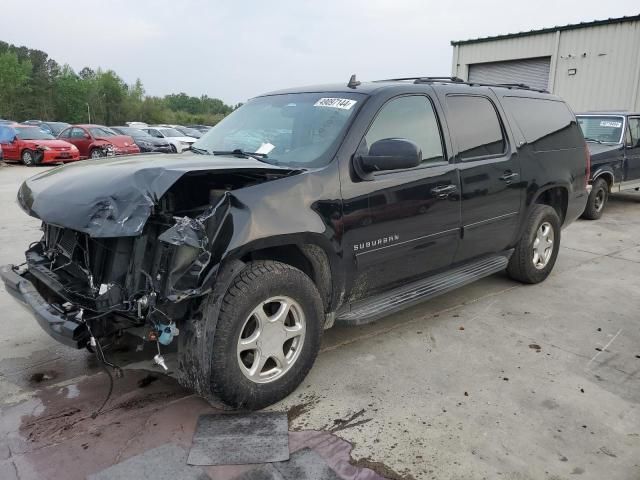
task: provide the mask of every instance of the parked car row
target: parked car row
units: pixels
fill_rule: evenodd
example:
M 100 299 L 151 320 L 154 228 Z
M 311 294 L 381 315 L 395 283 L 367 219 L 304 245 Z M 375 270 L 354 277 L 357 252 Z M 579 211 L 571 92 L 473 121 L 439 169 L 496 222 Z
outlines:
M 115 155 L 130 155 L 143 152 L 164 153 L 180 153 L 186 150 L 211 127 L 200 125 L 193 126 L 194 128 L 177 125 L 150 125 L 139 122 L 128 122 L 127 126 L 106 127 L 102 125 L 88 124 L 73 125 L 63 122 L 50 122 L 38 120 L 28 120 L 22 123 L 0 119 L 0 158 L 9 161 L 21 162 L 29 166 L 39 164 L 67 162 L 83 159 Z

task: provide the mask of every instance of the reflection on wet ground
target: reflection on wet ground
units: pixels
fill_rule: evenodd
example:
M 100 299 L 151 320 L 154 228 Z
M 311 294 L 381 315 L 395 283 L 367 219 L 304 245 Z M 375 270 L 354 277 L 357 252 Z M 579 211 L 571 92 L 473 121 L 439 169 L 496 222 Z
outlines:
M 36 377 L 31 382 L 50 383 L 26 399 L 13 404 L 0 406 L 0 454 L 5 451 L 6 462 L 12 462 L 21 480 L 48 478 L 80 479 L 154 448 L 170 443 L 189 450 L 199 415 L 210 413 L 235 414 L 213 408 L 205 401 L 179 386 L 175 380 L 169 377 L 140 370 L 128 370 L 123 378 L 115 380 L 113 393 L 101 413 L 94 418 L 95 411 L 104 401 L 109 385 L 105 374 L 101 373 L 52 384 L 54 373 L 28 372 L 23 369 L 23 374 Z M 392 479 L 406 478 L 375 462 L 365 459 L 353 465 L 350 458 L 351 445 L 330 432 L 310 431 L 289 432 L 289 448 L 291 453 L 307 448 L 313 449 L 342 479 L 357 480 L 378 480 L 383 478 L 377 471 Z M 211 479 L 231 479 L 257 467 L 255 465 L 202 467 Z M 289 417 L 298 415 L 305 406 L 289 411 Z

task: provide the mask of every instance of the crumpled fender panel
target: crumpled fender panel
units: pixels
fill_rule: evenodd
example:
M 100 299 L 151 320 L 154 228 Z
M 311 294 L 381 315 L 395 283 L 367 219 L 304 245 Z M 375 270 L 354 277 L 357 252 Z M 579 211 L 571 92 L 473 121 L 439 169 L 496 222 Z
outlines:
M 289 169 L 265 164 L 253 159 L 231 158 L 218 158 L 187 153 L 182 155 L 143 155 L 76 162 L 39 174 L 25 181 L 18 192 L 18 202 L 27 213 L 48 223 L 86 233 L 95 238 L 136 236 L 141 234 L 145 224 L 159 200 L 185 173 L 199 171 L 222 171 L 259 170 L 281 172 Z

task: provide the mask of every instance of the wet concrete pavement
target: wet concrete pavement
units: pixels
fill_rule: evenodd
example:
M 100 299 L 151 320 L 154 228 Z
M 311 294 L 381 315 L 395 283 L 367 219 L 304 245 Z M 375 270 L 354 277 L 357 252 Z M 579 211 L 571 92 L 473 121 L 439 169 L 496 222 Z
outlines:
M 542 285 L 522 286 L 499 274 L 376 323 L 358 328 L 335 328 L 325 333 L 322 351 L 307 380 L 289 398 L 269 409 L 289 412 L 290 450 L 312 447 L 344 478 L 374 478 L 373 470 L 389 478 L 634 479 L 640 478 L 640 320 L 640 195 L 626 194 L 612 199 L 603 218 L 596 222 L 578 221 L 563 233 L 562 247 L 554 274 Z M 36 322 L 0 289 L 0 478 L 81 478 L 170 441 L 188 449 L 199 414 L 217 411 L 163 375 L 142 388 L 139 383 L 149 372 L 131 370 L 115 382 L 114 394 L 100 416 L 90 417 L 106 396 L 108 379 L 89 353 L 60 346 L 42 332 Z M 0 263 L 20 261 L 26 244 L 39 238 L 38 222 L 25 216 L 13 201 L 19 182 L 35 171 L 22 167 L 0 167 Z M 208 467 L 210 478 L 232 478 L 250 467 Z

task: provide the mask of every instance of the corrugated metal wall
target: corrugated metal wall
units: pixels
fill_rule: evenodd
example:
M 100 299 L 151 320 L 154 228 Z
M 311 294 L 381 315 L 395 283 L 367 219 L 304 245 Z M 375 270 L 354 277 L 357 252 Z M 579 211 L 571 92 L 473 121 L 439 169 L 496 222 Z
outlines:
M 491 62 L 522 59 L 551 56 L 549 82 L 550 90 L 566 99 L 575 111 L 611 109 L 623 109 L 640 111 L 640 21 L 624 22 L 499 40 L 458 45 L 454 47 L 452 74 L 467 79 L 470 65 Z
M 468 78 L 469 81 L 482 83 L 506 83 L 515 84 L 522 83 L 534 88 L 545 90 L 549 88 L 550 64 L 550 57 L 543 57 L 539 58 L 512 60 L 495 62 L 479 63 L 469 65 Z

